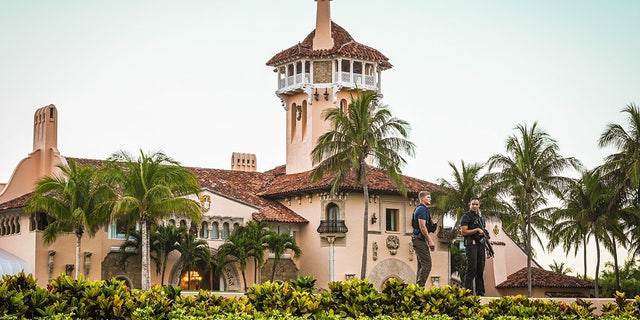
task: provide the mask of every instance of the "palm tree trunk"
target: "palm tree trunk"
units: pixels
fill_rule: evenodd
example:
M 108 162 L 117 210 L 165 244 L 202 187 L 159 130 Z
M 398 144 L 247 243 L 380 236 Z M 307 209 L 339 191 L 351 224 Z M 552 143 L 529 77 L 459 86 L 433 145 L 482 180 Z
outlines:
M 594 235 L 596 247 L 597 257 L 596 269 L 595 274 L 595 286 L 594 290 L 595 294 L 595 298 L 599 298 L 599 278 L 598 274 L 599 274 L 600 254 L 600 249 L 598 237 L 597 235 Z
M 150 289 L 150 269 L 149 262 L 150 258 L 149 253 L 149 247 L 148 224 L 145 218 L 140 221 L 141 227 L 141 255 L 142 253 L 141 262 L 141 289 L 146 290 Z
M 168 255 L 165 255 L 163 258 L 162 266 L 161 281 L 161 285 L 164 286 L 164 281 L 166 268 L 168 259 Z
M 612 239 L 614 242 L 612 253 L 613 253 L 614 264 L 614 268 L 616 284 L 616 290 L 619 291 L 620 291 L 620 277 L 618 260 L 617 253 L 617 247 L 615 244 L 615 239 L 612 234 Z
M 274 259 L 274 265 L 273 263 L 271 278 L 271 282 L 273 282 L 275 278 L 276 267 L 278 262 L 277 259 Z
M 244 269 L 244 268 L 242 268 L 242 275 L 244 286 L 244 290 L 246 293 L 247 289 L 246 275 Z
M 527 218 L 526 223 L 526 237 L 527 259 L 527 279 L 528 293 L 528 297 L 532 297 L 532 284 L 531 261 L 531 220 L 532 212 L 529 199 L 531 195 L 527 194 L 526 213 Z
M 368 249 L 368 207 L 369 199 L 368 184 L 366 164 L 363 158 L 361 162 L 362 170 L 362 182 L 364 197 L 364 203 L 363 226 L 363 246 L 361 268 L 361 278 L 363 281 L 366 277 Z
M 75 266 L 75 277 L 76 281 L 79 277 L 80 273 L 80 261 L 81 247 L 81 243 L 82 233 L 76 233 L 76 239 Z
M 583 235 L 583 258 L 584 274 L 583 279 L 586 280 L 587 280 L 587 243 L 588 245 L 587 236 L 585 235 Z

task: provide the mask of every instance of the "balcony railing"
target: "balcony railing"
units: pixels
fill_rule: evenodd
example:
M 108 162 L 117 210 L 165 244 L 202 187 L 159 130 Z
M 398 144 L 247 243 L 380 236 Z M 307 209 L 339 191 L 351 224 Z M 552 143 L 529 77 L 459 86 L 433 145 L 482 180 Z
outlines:
M 323 220 L 325 221 L 321 221 L 319 226 L 317 230 L 319 234 L 324 234 L 329 233 L 336 234 L 347 233 L 348 229 L 345 224 L 343 220 Z

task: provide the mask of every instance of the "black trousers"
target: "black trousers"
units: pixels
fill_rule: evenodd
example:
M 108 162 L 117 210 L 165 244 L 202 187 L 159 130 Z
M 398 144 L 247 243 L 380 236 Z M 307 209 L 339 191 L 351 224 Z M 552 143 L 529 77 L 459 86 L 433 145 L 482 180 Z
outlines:
M 484 276 L 485 260 L 485 245 L 476 240 L 467 245 L 465 243 L 465 248 L 467 263 L 464 280 L 464 286 L 472 292 L 479 296 L 485 296 Z M 475 283 L 475 292 L 474 289 L 474 281 Z

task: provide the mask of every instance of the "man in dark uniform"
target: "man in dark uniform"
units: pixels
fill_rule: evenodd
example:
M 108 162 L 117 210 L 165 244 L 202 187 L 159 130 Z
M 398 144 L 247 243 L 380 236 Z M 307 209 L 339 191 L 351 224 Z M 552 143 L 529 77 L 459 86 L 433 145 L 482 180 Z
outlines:
M 427 229 L 427 221 L 432 220 L 427 206 L 431 204 L 431 194 L 427 191 L 421 191 L 418 196 L 420 203 L 414 211 L 412 219 L 413 234 L 412 237 L 412 243 L 417 259 L 417 276 L 416 283 L 421 286 L 424 286 L 431 270 L 432 266 L 432 260 L 429 252 L 435 250 L 435 244 L 431 238 Z
M 464 287 L 474 292 L 474 279 L 475 281 L 475 295 L 484 296 L 485 292 L 484 282 L 485 252 L 485 244 L 486 238 L 483 231 L 484 225 L 484 220 L 480 215 L 480 200 L 475 196 L 470 203 L 470 210 L 465 213 L 461 219 L 461 232 L 464 237 L 464 241 L 467 264 L 464 279 Z

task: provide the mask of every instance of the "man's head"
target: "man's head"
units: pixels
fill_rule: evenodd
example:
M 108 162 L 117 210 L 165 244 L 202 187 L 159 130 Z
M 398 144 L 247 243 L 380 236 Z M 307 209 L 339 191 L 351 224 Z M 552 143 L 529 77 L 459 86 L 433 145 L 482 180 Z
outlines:
M 421 191 L 418 196 L 420 203 L 426 206 L 431 204 L 431 193 L 428 191 Z

